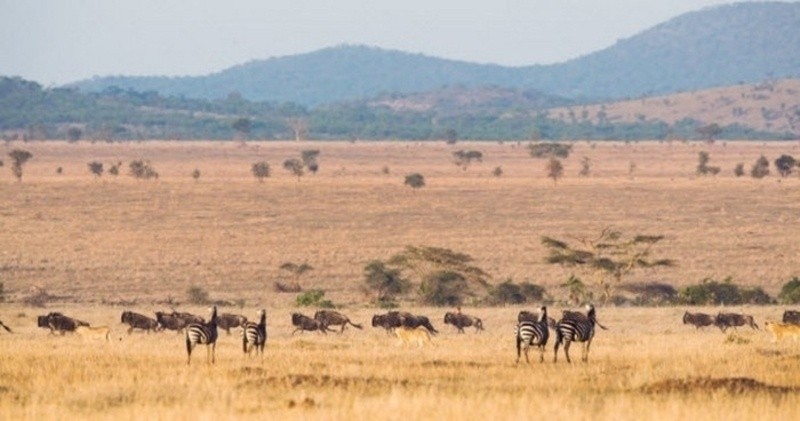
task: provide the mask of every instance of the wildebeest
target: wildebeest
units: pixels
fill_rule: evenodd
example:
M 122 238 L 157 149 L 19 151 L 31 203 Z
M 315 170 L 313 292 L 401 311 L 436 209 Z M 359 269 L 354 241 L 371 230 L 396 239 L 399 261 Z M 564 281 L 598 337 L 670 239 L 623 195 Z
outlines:
M 467 327 L 474 326 L 477 332 L 484 330 L 482 320 L 476 317 L 467 315 L 459 312 L 447 312 L 444 317 L 443 324 L 449 324 L 457 328 L 457 333 L 465 333 L 463 328 Z
M 240 315 L 227 313 L 223 313 L 218 316 L 217 320 L 217 324 L 218 328 L 224 329 L 230 335 L 230 328 L 243 327 L 247 320 L 246 316 Z
M 73 318 L 66 316 L 59 312 L 51 312 L 46 315 L 37 317 L 37 326 L 50 329 L 50 333 L 60 332 L 62 335 L 66 332 L 74 332 L 78 326 L 89 326 L 89 323 Z
M 539 320 L 538 316 L 531 312 L 525 310 L 521 310 L 518 315 L 518 323 L 524 322 L 526 321 L 531 322 L 535 322 Z M 557 321 L 553 318 L 547 315 L 547 323 L 549 328 L 553 329 L 557 326 Z M 582 316 L 582 313 L 569 311 L 570 310 L 563 310 L 564 317 L 569 317 L 570 314 L 576 314 Z
M 783 315 L 782 322 L 785 323 L 800 324 L 800 311 L 788 310 L 786 310 Z
M 785 336 L 793 338 L 796 340 L 800 339 L 800 325 L 791 323 L 778 323 L 766 321 L 765 324 L 765 328 L 768 332 L 772 333 L 774 342 L 780 341 Z
M 319 321 L 299 313 L 292 313 L 292 324 L 296 328 L 292 333 L 292 335 L 298 331 L 313 331 L 318 330 L 323 333 L 327 333 L 324 325 Z
M 432 344 L 429 331 L 425 327 L 421 326 L 414 328 L 404 326 L 400 326 L 394 329 L 394 332 L 402 344 L 407 346 L 414 343 L 420 348 L 424 346 L 425 342 Z
M 329 326 L 334 326 L 341 325 L 340 334 L 344 331 L 345 327 L 349 324 L 358 329 L 362 329 L 362 325 L 353 323 L 348 317 L 341 313 L 331 310 L 319 310 L 314 314 L 314 319 L 321 323 L 327 331 Z
M 427 316 L 418 316 L 407 312 L 391 311 L 383 315 L 374 315 L 372 321 L 372 327 L 382 327 L 389 331 L 401 326 L 412 328 L 420 327 L 421 326 L 428 330 L 429 333 L 436 334 L 439 332 L 432 326 Z
M 173 330 L 179 333 L 191 323 L 202 324 L 206 322 L 202 317 L 194 315 L 190 313 L 173 311 L 172 313 L 167 313 L 158 311 L 160 312 L 155 312 L 157 322 L 161 327 L 163 329 Z
M 148 334 L 151 331 L 157 332 L 159 329 L 159 325 L 158 321 L 141 314 L 130 311 L 124 311 L 121 315 L 121 323 L 129 325 L 128 334 L 131 334 L 134 329 L 140 329 L 146 331 Z
M 733 327 L 735 331 L 737 326 L 747 325 L 754 329 L 758 330 L 758 327 L 752 316 L 734 313 L 723 313 L 719 312 L 715 319 L 715 325 L 724 332 L 728 329 L 726 328 Z
M 689 324 L 694 325 L 698 329 L 702 327 L 709 326 L 715 324 L 715 317 L 704 313 L 691 313 L 686 311 L 683 317 L 683 324 Z

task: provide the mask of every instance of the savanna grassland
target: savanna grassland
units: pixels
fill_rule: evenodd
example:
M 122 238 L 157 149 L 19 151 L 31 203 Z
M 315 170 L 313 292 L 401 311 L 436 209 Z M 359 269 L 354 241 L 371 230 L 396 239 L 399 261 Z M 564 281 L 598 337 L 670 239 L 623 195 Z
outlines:
M 0 170 L 0 277 L 7 302 L 0 304 L 0 318 L 17 333 L 0 336 L 0 418 L 242 418 L 254 415 L 287 418 L 390 419 L 570 417 L 600 419 L 793 419 L 800 410 L 800 343 L 772 343 L 765 332 L 746 329 L 727 335 L 714 328 L 697 331 L 680 323 L 685 308 L 620 308 L 598 305 L 598 319 L 610 329 L 598 332 L 587 364 L 579 363 L 580 345 L 572 346 L 573 364 L 553 363 L 550 345 L 544 364 L 516 365 L 512 331 L 519 308 L 465 307 L 463 311 L 484 318 L 486 332 L 457 335 L 440 321 L 446 309 L 416 307 L 410 295 L 402 308 L 428 315 L 442 332 L 431 347 L 410 350 L 370 325 L 372 295 L 362 287 L 364 266 L 372 259 L 386 259 L 410 245 L 442 247 L 469 254 L 496 284 L 508 278 L 544 285 L 555 300 L 550 314 L 558 316 L 567 294 L 559 286 L 574 271 L 545 263 L 541 235 L 568 239 L 593 236 L 609 225 L 625 233 L 665 235 L 652 252 L 676 261 L 676 267 L 633 273 L 626 281 L 659 281 L 682 287 L 709 277 L 762 288 L 775 297 L 783 284 L 799 273 L 800 178 L 781 179 L 774 173 L 760 180 L 732 175 L 737 162 L 749 168 L 762 153 L 772 162 L 781 154 L 800 155 L 799 142 L 764 143 L 718 142 L 714 145 L 676 142 L 576 143 L 559 182 L 546 178 L 545 161 L 531 158 L 524 143 L 417 143 L 359 142 L 147 142 L 124 144 L 9 143 L 0 147 L 5 164 Z M 222 308 L 254 317 L 257 309 L 267 308 L 269 337 L 265 359 L 243 357 L 238 336 L 221 334 L 215 366 L 204 363 L 205 349 L 198 349 L 188 369 L 182 337 L 171 333 L 127 335 L 119 323 L 120 301 L 142 314 L 168 308 L 164 301 L 185 302 L 188 287 L 202 287 L 214 299 L 243 303 L 244 308 Z M 275 292 L 273 282 L 289 280 L 279 268 L 284 262 L 307 263 L 314 268 L 298 280 L 304 288 L 318 288 L 365 330 L 348 329 L 344 334 L 290 334 L 296 294 Z M 55 310 L 113 329 L 111 343 L 50 335 L 36 327 L 36 315 Z M 282 168 L 283 161 L 307 149 L 319 149 L 320 172 L 296 178 Z M 33 153 L 20 183 L 11 175 L 8 151 L 20 147 Z M 159 174 L 158 180 L 136 180 L 128 175 L 127 162 L 148 159 Z M 753 315 L 758 323 L 780 319 L 784 306 L 730 308 Z M 457 149 L 481 150 L 485 158 L 463 170 L 451 162 Z M 92 177 L 86 164 L 123 162 L 120 176 Z M 694 175 L 699 151 L 706 151 L 721 174 L 703 177 Z M 23 306 L 22 300 L 36 290 L 54 296 L 45 309 Z M 259 183 L 250 172 L 253 162 L 269 161 L 273 175 Z M 414 190 L 402 184 L 405 174 L 423 173 L 427 186 Z M 582 157 L 591 159 L 590 177 L 578 177 Z M 205 315 L 207 308 L 179 304 L 177 308 Z

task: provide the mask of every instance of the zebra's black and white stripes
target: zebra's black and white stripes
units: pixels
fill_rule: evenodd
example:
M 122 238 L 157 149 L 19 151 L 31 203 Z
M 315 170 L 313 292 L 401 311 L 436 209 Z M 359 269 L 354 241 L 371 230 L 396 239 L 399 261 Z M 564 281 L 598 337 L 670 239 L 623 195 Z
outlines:
M 215 347 L 218 336 L 217 327 L 217 309 L 215 305 L 211 312 L 211 316 L 208 322 L 204 323 L 192 323 L 186 327 L 187 364 L 190 364 L 192 350 L 199 344 L 207 345 L 207 362 L 210 358 L 210 363 L 215 363 Z
M 567 361 L 572 362 L 568 353 L 571 342 L 580 342 L 584 343 L 582 357 L 582 361 L 587 362 L 589 349 L 595 332 L 595 324 L 605 329 L 597 320 L 594 306 L 590 304 L 587 307 L 587 316 L 577 313 L 565 314 L 563 318 L 559 321 L 555 329 L 554 362 L 557 362 L 557 357 L 559 346 L 563 343 L 564 347 L 564 351 Z
M 535 346 L 539 348 L 540 354 L 540 362 L 543 362 L 545 349 L 549 336 L 546 307 L 542 305 L 538 319 L 534 321 L 528 320 L 519 321 L 515 329 L 517 353 L 517 364 L 521 357 L 521 353 L 524 352 L 527 362 L 529 363 L 528 351 L 531 346 Z
M 259 311 L 259 323 L 247 322 L 244 324 L 242 333 L 243 349 L 245 354 L 249 355 L 254 348 L 257 354 L 261 353 L 262 359 L 267 337 L 266 324 L 266 313 L 264 309 Z

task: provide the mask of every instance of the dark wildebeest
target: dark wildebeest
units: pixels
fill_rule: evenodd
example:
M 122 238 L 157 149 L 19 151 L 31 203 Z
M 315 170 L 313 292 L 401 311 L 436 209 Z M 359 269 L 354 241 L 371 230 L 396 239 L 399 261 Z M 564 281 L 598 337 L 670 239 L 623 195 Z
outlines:
M 753 317 L 749 315 L 738 314 L 734 313 L 720 313 L 716 316 L 715 325 L 721 329 L 724 333 L 728 328 L 733 327 L 735 331 L 737 326 L 742 326 L 746 324 L 752 328 L 758 330 L 758 326 L 754 321 Z
M 388 334 L 393 329 L 402 326 L 410 328 L 423 327 L 431 334 L 437 334 L 438 332 L 432 325 L 426 316 L 417 316 L 407 312 L 391 311 L 384 315 L 377 315 L 373 316 L 372 323 L 373 327 L 382 327 L 386 329 Z
M 63 335 L 66 332 L 74 332 L 78 326 L 89 326 L 89 323 L 78 320 L 64 315 L 58 312 L 51 312 L 46 315 L 37 317 L 37 326 L 50 329 L 50 333 L 59 332 Z
M 477 332 L 484 330 L 483 325 L 481 319 L 476 317 L 467 315 L 459 312 L 455 313 L 451 312 L 447 312 L 444 317 L 443 323 L 452 325 L 457 328 L 457 333 L 465 333 L 463 328 L 467 327 L 474 326 Z
M 189 324 L 186 320 L 180 317 L 176 316 L 172 312 L 172 314 L 159 311 L 158 310 L 155 314 L 157 322 L 161 329 L 173 330 L 179 333 Z
M 800 324 L 800 311 L 788 310 L 786 310 L 783 315 L 782 321 L 783 323 Z
M 525 321 L 532 322 L 537 322 L 539 319 L 539 317 L 533 313 L 525 310 L 521 310 L 518 315 L 518 324 Z M 553 318 L 547 315 L 547 323 L 549 328 L 553 329 L 556 327 L 557 321 Z M 564 317 L 568 317 L 567 314 L 573 314 L 582 315 L 582 313 L 572 312 L 568 310 L 564 310 Z
M 207 323 L 203 317 L 195 315 L 191 313 L 185 312 L 179 312 L 173 311 L 172 315 L 179 318 L 183 319 L 187 324 L 202 324 Z
M 292 333 L 292 335 L 298 331 L 313 331 L 318 330 L 326 334 L 326 329 L 324 325 L 319 321 L 299 313 L 292 313 L 292 323 L 296 328 Z
M 349 324 L 358 329 L 362 329 L 362 325 L 353 323 L 348 317 L 338 312 L 330 310 L 320 310 L 315 313 L 314 319 L 320 322 L 327 331 L 328 327 L 334 325 L 341 325 L 340 333 L 343 332 L 347 324 Z
M 686 311 L 683 317 L 683 324 L 689 324 L 694 325 L 698 329 L 702 327 L 709 326 L 715 324 L 715 317 L 704 313 L 691 313 Z
M 217 323 L 218 327 L 225 330 L 230 335 L 230 328 L 243 327 L 247 320 L 245 316 L 234 314 L 224 313 L 219 315 L 217 319 Z
M 130 311 L 124 311 L 121 316 L 121 323 L 129 325 L 128 334 L 131 334 L 134 329 L 140 329 L 146 331 L 148 334 L 151 331 L 157 332 L 159 329 L 159 325 L 157 321 L 144 315 Z

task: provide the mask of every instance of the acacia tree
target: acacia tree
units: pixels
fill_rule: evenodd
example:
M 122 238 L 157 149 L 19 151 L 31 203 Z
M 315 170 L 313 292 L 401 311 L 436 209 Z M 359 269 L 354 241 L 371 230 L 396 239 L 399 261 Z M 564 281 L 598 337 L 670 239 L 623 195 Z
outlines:
M 779 174 L 783 177 L 787 177 L 791 174 L 798 163 L 792 156 L 783 154 L 773 162 Z
M 280 269 L 288 273 L 292 276 L 293 282 L 295 287 L 299 288 L 299 281 L 301 276 L 306 273 L 314 269 L 312 266 L 307 263 L 297 264 L 290 262 L 285 263 L 281 264 Z
M 564 169 L 562 164 L 560 160 L 556 159 L 555 157 L 551 157 L 546 167 L 547 172 L 547 176 L 553 180 L 555 185 L 557 183 L 558 179 L 562 177 Z
M 480 151 L 470 150 L 468 151 L 460 150 L 453 153 L 454 161 L 456 165 L 462 168 L 465 172 L 473 160 L 478 162 L 482 162 L 483 155 Z
M 407 279 L 403 277 L 400 270 L 396 268 L 389 268 L 383 261 L 375 260 L 368 263 L 364 269 L 364 280 L 367 287 L 377 293 L 377 302 L 387 304 L 392 303 L 396 296 L 407 292 L 411 286 L 411 282 Z
M 674 266 L 674 261 L 670 259 L 655 259 L 651 257 L 652 247 L 664 239 L 664 235 L 636 235 L 631 238 L 624 238 L 621 232 L 613 230 L 607 226 L 595 239 L 577 238 L 579 246 L 571 246 L 564 241 L 544 236 L 541 239 L 542 244 L 550 250 L 545 262 L 570 267 L 581 268 L 592 274 L 597 276 L 597 280 L 603 291 L 603 299 L 608 300 L 613 292 L 613 288 L 621 284 L 623 279 L 638 269 L 643 269 Z
M 20 183 L 22 178 L 23 172 L 23 167 L 25 163 L 33 157 L 32 153 L 26 150 L 18 149 L 13 149 L 8 155 L 12 160 L 12 164 L 11 169 L 13 174 L 17 179 Z
M 251 171 L 256 178 L 259 182 L 263 182 L 263 179 L 270 176 L 270 168 L 269 164 L 265 161 L 259 161 L 261 162 L 254 163 L 251 168 Z
M 284 161 L 283 168 L 290 172 L 295 176 L 296 175 L 298 182 L 304 173 L 303 168 L 304 168 L 303 164 L 300 160 L 295 158 L 291 158 Z
M 103 163 L 95 161 L 88 163 L 88 167 L 90 171 L 96 178 L 100 178 L 102 175 L 104 171 Z

